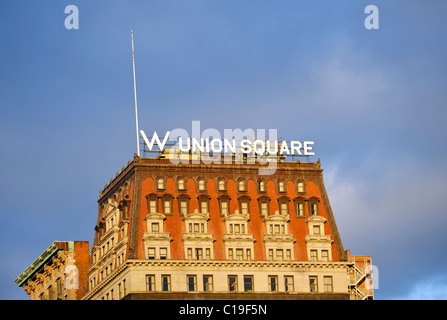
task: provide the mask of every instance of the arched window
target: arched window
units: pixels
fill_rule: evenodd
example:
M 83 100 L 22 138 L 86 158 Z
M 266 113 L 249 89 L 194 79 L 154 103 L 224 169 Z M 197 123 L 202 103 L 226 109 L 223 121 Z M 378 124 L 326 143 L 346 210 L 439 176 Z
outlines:
M 244 179 L 240 179 L 238 182 L 238 191 L 246 191 L 246 181 Z
M 258 182 L 258 192 L 262 192 L 260 193 L 266 192 L 266 184 L 265 180 L 261 179 L 259 179 Z
M 279 180 L 278 183 L 278 193 L 282 193 L 286 192 L 285 183 L 283 180 Z
M 162 177 L 158 177 L 160 178 L 157 178 L 157 189 L 160 190 L 164 190 L 165 188 L 165 182 L 163 178 Z
M 303 181 L 298 181 L 297 184 L 297 193 L 300 194 L 304 194 L 306 192 L 305 189 L 305 185 Z
M 184 178 L 182 177 L 181 176 L 178 180 L 178 190 L 181 191 L 187 190 L 186 189 L 186 183 Z
M 201 191 L 205 191 L 206 189 L 205 184 L 205 180 L 203 178 L 199 178 L 198 181 L 198 190 Z
M 218 191 L 226 191 L 226 185 L 225 180 L 221 178 L 221 179 L 218 180 Z

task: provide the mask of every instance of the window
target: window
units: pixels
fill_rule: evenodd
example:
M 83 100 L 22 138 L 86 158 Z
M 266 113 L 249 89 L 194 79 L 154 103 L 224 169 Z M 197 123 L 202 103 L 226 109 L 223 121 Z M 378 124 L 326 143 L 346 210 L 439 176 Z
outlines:
M 320 199 L 316 197 L 312 197 L 307 200 L 309 204 L 309 216 L 316 216 L 319 214 L 318 209 L 318 204 L 320 200 Z
M 284 276 L 285 292 L 293 292 L 294 290 L 294 280 L 293 276 Z
M 318 280 L 316 276 L 309 276 L 309 280 L 310 292 L 318 292 Z
M 147 195 L 146 197 L 148 208 L 148 212 L 151 213 L 156 213 L 158 210 L 158 195 L 154 193 Z
M 288 215 L 288 203 L 282 202 L 280 205 L 281 214 L 284 215 Z
M 304 198 L 299 197 L 294 199 L 296 212 L 296 217 L 303 217 L 305 216 L 304 209 Z
M 201 248 L 196 248 L 195 251 L 195 259 L 198 260 L 202 260 L 203 258 L 203 249 Z
M 218 182 L 218 191 L 226 191 L 226 184 L 224 179 L 219 179 Z
M 324 292 L 333 292 L 332 277 L 333 276 L 324 276 L 323 280 L 324 286 Z
M 273 260 L 274 258 L 273 254 L 273 252 L 274 254 L 273 249 L 269 249 L 268 252 L 268 260 Z
M 160 259 L 164 260 L 167 259 L 167 248 L 160 248 Z
M 320 226 L 318 225 L 314 225 L 313 228 L 313 234 L 316 235 L 320 235 Z
M 228 201 L 226 200 L 222 201 L 221 202 L 221 215 L 226 216 L 229 214 L 228 207 Z
M 305 193 L 305 187 L 304 182 L 300 181 L 297 184 L 297 193 L 301 194 Z
M 180 194 L 177 198 L 178 202 L 179 212 L 180 216 L 186 216 L 189 212 L 189 201 L 190 197 L 188 195 L 184 194 Z
M 164 214 L 169 215 L 172 213 L 171 208 L 171 203 L 172 203 L 171 199 L 165 199 L 164 202 Z
M 238 191 L 242 192 L 245 191 L 246 191 L 246 183 L 244 179 L 240 179 L 238 182 Z
M 249 205 L 250 197 L 246 196 L 248 195 L 243 195 L 238 198 L 239 204 L 239 211 L 241 214 L 248 215 L 249 213 Z
M 279 261 L 283 261 L 284 259 L 284 253 L 282 249 L 277 249 L 276 254 L 276 259 Z
M 329 251 L 327 250 L 322 250 L 321 253 L 321 260 L 324 261 L 329 261 Z
M 243 249 L 238 248 L 237 250 L 236 248 L 236 260 L 243 260 Z
M 185 179 L 183 178 L 179 178 L 178 181 L 178 189 L 179 191 L 183 191 L 186 190 L 186 186 Z
M 310 250 L 310 261 L 315 261 L 319 260 L 317 258 L 317 250 Z
M 164 190 L 165 188 L 165 183 L 163 178 L 161 177 L 160 176 L 157 180 L 157 189 L 160 190 Z
M 187 275 L 187 290 L 191 292 L 193 291 L 197 291 L 197 279 L 196 275 Z
M 278 281 L 277 276 L 268 276 L 269 291 L 272 292 L 277 292 L 278 290 Z
M 283 180 L 279 180 L 278 183 L 278 193 L 282 193 L 286 192 L 285 184 Z
M 231 292 L 232 291 L 237 291 L 237 276 L 235 275 L 229 275 L 228 278 L 229 291 Z
M 231 199 L 228 195 L 224 194 L 225 195 L 221 195 L 217 198 L 218 200 L 220 211 L 220 215 L 224 217 L 228 216 L 229 214 L 229 207 L 230 199 Z
M 261 216 L 263 217 L 267 217 L 268 215 L 268 203 L 266 202 L 261 202 Z
M 181 216 L 182 215 L 186 215 L 188 212 L 188 207 L 187 205 L 188 203 L 186 199 L 183 199 L 179 201 L 180 205 L 179 208 Z
M 262 180 L 258 180 L 258 192 L 262 192 L 260 193 L 266 192 L 266 183 L 265 181 L 261 179 Z
M 315 216 L 318 215 L 318 208 L 316 203 L 311 203 L 310 206 L 310 214 L 311 216 Z
M 159 228 L 159 224 L 158 222 L 156 223 L 151 223 L 151 231 L 154 233 L 158 233 L 160 229 Z
M 163 275 L 161 276 L 162 284 L 162 291 L 170 291 L 171 289 L 171 279 L 170 275 Z
M 48 288 L 48 292 L 49 300 L 53 300 L 53 291 L 52 286 L 51 284 Z
M 205 181 L 203 178 L 199 178 L 198 181 L 198 191 L 202 192 L 206 190 Z
M 201 213 L 207 213 L 208 211 L 208 205 L 207 201 L 201 201 L 200 204 Z
M 203 275 L 203 291 L 207 292 L 212 291 L 213 291 L 213 276 L 211 275 Z
M 247 292 L 252 292 L 253 290 L 253 276 L 251 275 L 245 275 L 244 278 L 244 291 Z
M 155 248 L 148 248 L 148 259 L 152 260 L 155 259 Z
M 209 213 L 209 201 L 210 197 L 203 194 L 197 197 L 199 206 L 199 209 L 200 213 L 204 214 Z
M 155 291 L 155 275 L 146 275 L 146 290 L 149 292 Z M 121 294 L 120 284 L 119 287 L 119 294 Z M 121 299 L 121 296 L 120 297 Z
M 230 248 L 228 250 L 228 258 L 229 260 L 233 260 L 233 250 L 234 249 Z

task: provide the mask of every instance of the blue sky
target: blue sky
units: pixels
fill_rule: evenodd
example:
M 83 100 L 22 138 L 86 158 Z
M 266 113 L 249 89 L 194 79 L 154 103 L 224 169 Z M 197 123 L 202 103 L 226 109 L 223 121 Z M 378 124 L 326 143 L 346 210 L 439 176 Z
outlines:
M 140 129 L 162 133 L 175 128 L 191 129 L 191 121 L 200 120 L 202 128 L 278 129 L 279 135 L 290 140 L 315 140 L 315 159 L 320 158 L 324 169 L 326 187 L 344 247 L 354 254 L 370 254 L 379 271 L 379 288 L 374 292 L 377 299 L 447 299 L 446 213 L 445 204 L 447 189 L 446 143 L 447 53 L 445 14 L 447 7 L 446 1 L 321 0 L 195 1 L 5 1 L 0 2 L 0 176 L 1 214 L 3 222 L 1 237 L 0 299 L 27 299 L 27 295 L 13 280 L 55 240 L 93 240 L 99 191 L 135 153 L 135 126 L 130 31 L 134 30 L 139 119 Z M 371 3 L 379 8 L 379 30 L 366 30 L 364 8 Z M 79 8 L 79 30 L 66 30 L 64 8 L 71 4 Z

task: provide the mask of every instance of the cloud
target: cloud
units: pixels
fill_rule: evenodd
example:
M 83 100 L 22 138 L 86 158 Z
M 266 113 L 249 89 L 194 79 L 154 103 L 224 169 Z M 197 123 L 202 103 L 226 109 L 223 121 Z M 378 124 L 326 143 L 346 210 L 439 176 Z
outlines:
M 426 280 L 418 282 L 413 286 L 408 294 L 398 297 L 399 300 L 447 300 L 447 274 L 442 274 L 440 275 L 436 275 Z

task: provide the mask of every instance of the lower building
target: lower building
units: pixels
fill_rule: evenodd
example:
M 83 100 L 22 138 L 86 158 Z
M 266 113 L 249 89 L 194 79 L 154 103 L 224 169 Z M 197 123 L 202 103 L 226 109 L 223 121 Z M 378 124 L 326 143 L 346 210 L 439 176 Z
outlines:
M 32 264 L 15 279 L 15 282 L 29 294 L 31 300 L 79 300 L 83 297 L 85 288 L 87 281 L 87 273 L 89 266 L 89 245 L 88 241 L 54 241 Z

